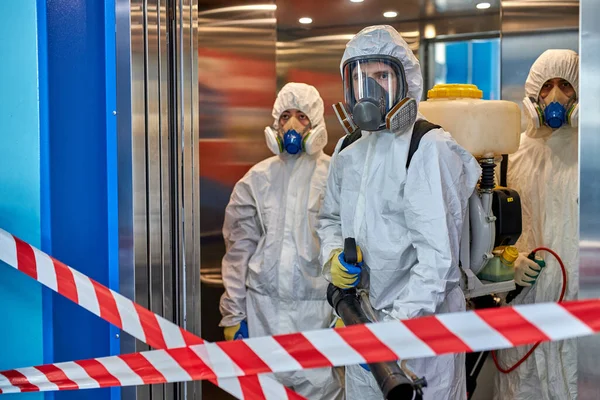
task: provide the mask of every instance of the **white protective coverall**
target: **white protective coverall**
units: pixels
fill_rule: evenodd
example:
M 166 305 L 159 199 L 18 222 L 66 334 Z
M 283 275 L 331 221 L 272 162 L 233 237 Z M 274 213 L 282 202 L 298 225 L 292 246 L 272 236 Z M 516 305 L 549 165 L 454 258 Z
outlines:
M 545 125 L 537 129 L 530 123 L 528 129 L 522 134 L 520 148 L 514 155 L 510 155 L 506 183 L 520 194 L 522 204 L 523 232 L 517 244 L 519 251 L 528 252 L 539 246 L 548 247 L 556 251 L 563 261 L 567 270 L 568 285 L 564 300 L 575 300 L 578 290 L 579 241 L 578 210 L 578 130 L 566 124 L 554 131 Z M 577 398 L 577 340 L 566 341 L 542 343 L 524 363 L 508 375 L 497 373 L 494 400 L 572 400 Z M 549 79 L 560 78 L 567 80 L 578 94 L 578 55 L 570 50 L 548 50 L 539 57 L 532 67 L 525 85 L 526 95 L 537 99 L 544 83 Z M 547 265 L 530 291 L 517 297 L 510 305 L 558 301 L 562 286 L 561 268 L 552 255 L 542 252 Z M 529 345 L 498 352 L 499 364 L 505 368 L 512 366 L 530 350 Z
M 353 237 L 362 250 L 365 263 L 360 286 L 369 281 L 369 298 L 379 319 L 407 319 L 425 315 L 466 310 L 464 295 L 460 288 L 459 251 L 460 236 L 468 202 L 481 173 L 477 161 L 442 129 L 432 130 L 423 137 L 407 171 L 406 164 L 412 128 L 404 132 L 393 133 L 385 129 L 377 132 L 363 132 L 363 136 L 339 153 L 340 141 L 333 156 L 318 231 L 321 242 L 321 260 L 324 265 L 333 250 L 343 248 L 344 238 Z M 356 56 L 385 55 L 397 58 L 405 69 L 409 97 L 421 100 L 422 78 L 418 61 L 397 31 L 387 25 L 366 28 L 355 36 L 347 45 L 342 62 Z M 407 361 L 408 367 L 420 376 L 426 376 L 429 385 L 424 391 L 425 400 L 466 400 L 465 356 L 460 354 Z M 382 399 L 382 394 L 371 374 L 358 366 L 347 366 L 346 371 L 346 395 L 349 400 Z
M 316 232 L 317 216 L 324 194 L 330 158 L 321 150 L 311 156 L 304 152 L 293 155 L 286 153 L 266 159 L 256 165 L 236 184 L 226 211 L 223 232 L 227 250 L 222 262 L 223 281 L 226 290 L 221 299 L 220 308 L 223 317 L 220 326 L 233 326 L 246 318 L 250 337 L 268 336 L 331 327 L 335 317 L 326 299 L 327 281 L 320 275 L 319 244 Z M 276 375 L 279 381 L 309 399 L 342 399 L 343 395 L 340 378 L 333 368 L 323 368 Z M 281 114 L 286 110 L 296 109 L 306 113 L 313 127 L 324 124 L 324 108 L 322 99 L 315 88 L 306 84 L 290 83 L 281 90 L 275 102 L 272 114 L 277 128 Z

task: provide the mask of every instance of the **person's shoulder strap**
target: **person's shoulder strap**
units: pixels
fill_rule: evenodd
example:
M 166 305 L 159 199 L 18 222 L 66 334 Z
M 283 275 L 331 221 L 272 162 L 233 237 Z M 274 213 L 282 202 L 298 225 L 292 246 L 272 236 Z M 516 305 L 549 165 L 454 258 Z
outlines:
M 434 129 L 441 128 L 441 126 L 432 123 L 426 120 L 422 119 L 415 122 L 413 129 L 407 160 L 406 165 L 407 170 L 414 154 L 417 150 L 420 142 L 424 135 L 430 131 Z
M 356 129 L 352 134 L 348 135 L 346 135 L 338 152 L 339 153 L 351 144 L 355 142 L 362 137 L 362 133 L 360 129 Z

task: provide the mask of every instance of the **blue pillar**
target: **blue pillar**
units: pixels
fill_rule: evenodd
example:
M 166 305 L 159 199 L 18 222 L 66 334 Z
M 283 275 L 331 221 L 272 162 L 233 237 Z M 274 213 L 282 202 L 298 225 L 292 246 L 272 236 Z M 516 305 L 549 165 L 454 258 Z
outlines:
M 53 256 L 95 280 L 114 289 L 118 289 L 118 248 L 116 183 L 116 116 L 112 114 L 115 109 L 115 46 L 114 1 L 89 1 L 53 0 L 47 2 L 49 122 L 50 132 L 50 226 Z M 53 295 L 53 354 L 55 362 L 74 360 L 118 354 L 119 346 L 116 330 L 96 316 L 58 295 Z M 55 399 L 78 399 L 103 400 L 118 397 L 118 390 L 102 389 L 56 393 Z
M 41 246 L 41 164 L 40 127 L 43 122 L 40 115 L 38 67 L 36 0 L 0 1 L 0 53 L 3 58 L 0 68 L 3 86 L 0 92 L 0 180 L 0 227 L 39 247 Z M 21 273 L 5 265 L 0 265 L 0 302 L 2 321 L 0 332 L 0 369 L 30 366 L 43 363 L 43 331 L 42 290 L 39 284 Z M 28 394 L 21 397 L 32 399 L 43 399 L 42 394 Z

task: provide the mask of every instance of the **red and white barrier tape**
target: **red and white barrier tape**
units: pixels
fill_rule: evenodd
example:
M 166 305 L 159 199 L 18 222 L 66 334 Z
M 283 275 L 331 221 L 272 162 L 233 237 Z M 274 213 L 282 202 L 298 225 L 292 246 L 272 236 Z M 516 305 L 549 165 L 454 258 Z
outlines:
M 408 320 L 353 326 L 340 329 L 330 329 L 229 342 L 209 343 L 182 348 L 154 351 L 5 371 L 0 373 L 0 388 L 4 393 L 61 390 L 135 385 L 247 376 L 272 372 L 285 372 L 313 368 L 350 365 L 435 356 L 443 354 L 489 350 L 513 347 L 543 341 L 551 341 L 588 335 L 600 331 L 600 299 L 561 303 L 547 303 L 441 315 Z
M 208 343 L 92 280 L 0 229 L 0 259 L 148 344 L 162 350 L 18 369 L 0 372 L 0 393 L 61 390 L 134 385 L 208 379 L 240 398 L 261 399 L 301 398 L 262 373 L 294 371 L 303 369 L 426 357 L 444 354 L 506 348 L 543 341 L 558 340 L 593 334 L 600 331 L 600 300 L 594 300 L 528 305 L 507 308 L 448 314 L 401 321 L 347 327 L 339 330 L 322 330 L 229 342 Z
M 205 343 L 202 339 L 93 280 L 1 229 L 0 230 L 0 260 L 22 272 L 136 338 L 156 349 L 172 349 Z M 212 382 L 239 399 L 265 400 L 270 399 L 303 399 L 303 397 L 280 384 L 271 377 L 259 376 L 217 378 L 218 374 L 212 374 Z M 16 389 L 11 382 L 16 382 L 26 377 L 21 371 L 30 374 L 36 371 L 45 376 L 49 373 L 49 379 L 68 378 L 74 369 L 86 371 L 94 375 L 106 368 L 92 360 L 71 363 L 72 369 L 64 372 L 50 365 L 43 367 L 14 370 L 0 377 L 0 394 Z M 95 381 L 88 376 L 88 383 L 86 387 L 99 387 L 112 386 L 103 381 Z M 37 391 L 37 385 L 26 385 L 21 391 Z M 79 385 L 73 381 L 67 384 L 67 389 L 78 389 Z M 210 365 L 199 364 L 194 367 L 210 371 Z M 112 383 L 119 382 L 113 378 Z M 177 360 L 169 362 L 177 364 Z

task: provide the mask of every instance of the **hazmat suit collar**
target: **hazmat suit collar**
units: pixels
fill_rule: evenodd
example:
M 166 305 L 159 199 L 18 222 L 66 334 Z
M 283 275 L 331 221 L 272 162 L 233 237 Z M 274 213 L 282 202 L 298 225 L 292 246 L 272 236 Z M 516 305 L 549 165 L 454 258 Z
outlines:
M 569 135 L 573 135 L 578 133 L 578 128 L 575 128 L 568 125 L 564 125 L 561 127 L 555 130 L 545 125 L 541 126 L 540 128 L 536 128 L 530 123 L 525 133 L 529 137 L 535 139 L 543 139 L 547 140 L 554 137 L 560 137 Z

